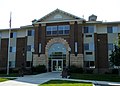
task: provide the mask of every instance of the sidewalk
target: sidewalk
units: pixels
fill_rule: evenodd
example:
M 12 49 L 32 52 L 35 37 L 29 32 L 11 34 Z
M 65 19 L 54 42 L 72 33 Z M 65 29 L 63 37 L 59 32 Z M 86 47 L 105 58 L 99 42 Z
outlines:
M 109 85 L 110 86 L 110 85 L 115 86 L 120 86 L 120 82 L 114 82 L 100 81 L 86 80 L 71 79 L 66 79 L 61 77 L 60 74 L 62 73 L 58 72 L 47 72 L 49 73 L 45 73 L 36 75 L 29 75 L 22 77 L 15 77 L 18 79 L 6 81 L 4 82 L 0 82 L 0 86 L 38 86 L 38 84 L 41 84 L 50 80 L 56 80 L 54 79 L 60 80 L 64 80 L 75 81 L 86 82 L 90 82 L 96 85 L 93 86 L 102 86 L 100 85 L 104 86 L 105 84 L 105 86 Z

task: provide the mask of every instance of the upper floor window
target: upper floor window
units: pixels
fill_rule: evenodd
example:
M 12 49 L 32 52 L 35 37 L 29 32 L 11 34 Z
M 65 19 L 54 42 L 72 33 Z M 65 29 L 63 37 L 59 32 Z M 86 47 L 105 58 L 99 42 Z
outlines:
M 32 50 L 34 47 L 34 45 L 27 45 L 27 51 L 32 51 Z
M 89 50 L 89 44 L 87 43 L 85 44 L 84 45 L 84 50 Z
M 84 29 L 84 33 L 94 33 L 94 26 L 85 26 Z
M 108 26 L 110 27 L 107 27 L 107 31 L 108 33 L 112 33 L 113 31 L 112 27 Z
M 69 34 L 70 26 L 68 25 L 62 25 L 58 26 L 47 26 L 46 29 L 46 34 L 49 35 L 58 35 L 56 34 L 63 35 L 68 35 Z
M 92 43 L 85 43 L 84 46 L 84 50 L 94 50 L 94 44 Z
M 34 30 L 28 30 L 28 36 L 34 36 Z
M 47 36 L 48 35 L 52 35 L 57 34 L 57 26 L 47 26 L 46 31 Z
M 16 52 L 16 47 L 12 47 L 11 45 L 10 50 L 10 52 Z
M 116 26 L 108 26 L 107 29 L 107 33 L 118 33 L 118 27 Z
M 17 32 L 11 32 L 10 34 L 10 38 L 16 38 L 17 36 Z

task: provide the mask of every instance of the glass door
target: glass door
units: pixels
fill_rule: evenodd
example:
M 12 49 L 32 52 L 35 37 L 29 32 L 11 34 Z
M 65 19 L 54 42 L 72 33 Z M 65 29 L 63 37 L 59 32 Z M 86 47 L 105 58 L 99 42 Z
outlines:
M 52 69 L 53 73 L 55 70 L 56 72 L 64 70 L 63 69 L 63 60 L 61 59 L 53 59 L 52 62 Z

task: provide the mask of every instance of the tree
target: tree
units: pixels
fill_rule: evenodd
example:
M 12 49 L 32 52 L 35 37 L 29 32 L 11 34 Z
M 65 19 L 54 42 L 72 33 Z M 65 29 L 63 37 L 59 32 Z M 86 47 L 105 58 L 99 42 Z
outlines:
M 113 50 L 111 55 L 110 53 L 110 58 L 111 66 L 117 66 L 119 71 L 119 76 L 120 74 L 120 39 L 118 42 L 118 45 L 114 45 L 114 50 Z

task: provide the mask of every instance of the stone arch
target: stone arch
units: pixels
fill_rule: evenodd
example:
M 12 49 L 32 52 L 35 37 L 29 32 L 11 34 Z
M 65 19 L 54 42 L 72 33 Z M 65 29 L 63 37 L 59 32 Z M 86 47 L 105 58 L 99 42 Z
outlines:
M 45 51 L 46 58 L 47 62 L 46 60 L 47 64 L 47 70 L 48 68 L 48 51 L 51 46 L 56 43 L 62 43 L 66 48 L 66 62 L 67 62 L 66 65 L 69 66 L 67 65 L 68 63 L 68 61 L 67 60 L 69 55 L 69 49 L 70 47 L 68 43 L 65 39 L 60 37 L 55 37 L 57 38 L 54 38 L 48 41 L 47 46 L 46 44 Z

